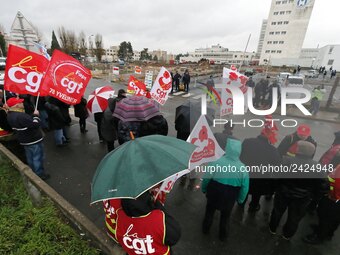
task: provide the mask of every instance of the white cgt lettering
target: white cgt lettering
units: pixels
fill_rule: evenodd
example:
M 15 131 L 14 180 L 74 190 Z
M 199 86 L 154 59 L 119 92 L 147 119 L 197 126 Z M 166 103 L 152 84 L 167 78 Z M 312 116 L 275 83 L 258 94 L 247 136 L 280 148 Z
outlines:
M 83 84 L 81 83 L 79 84 L 75 82 L 70 80 L 66 77 L 64 77 L 61 81 L 61 85 L 66 88 L 68 89 L 66 89 L 68 93 L 73 93 L 75 92 L 79 94 L 80 93 L 80 89 L 83 88 Z
M 44 75 L 36 72 L 28 72 L 24 69 L 20 67 L 11 67 L 8 72 L 9 79 L 13 81 L 13 82 L 21 84 L 26 83 L 25 89 L 30 92 L 35 93 L 39 90 L 40 84 L 43 76 Z M 22 78 L 18 78 L 17 74 L 19 73 L 23 74 L 22 75 Z

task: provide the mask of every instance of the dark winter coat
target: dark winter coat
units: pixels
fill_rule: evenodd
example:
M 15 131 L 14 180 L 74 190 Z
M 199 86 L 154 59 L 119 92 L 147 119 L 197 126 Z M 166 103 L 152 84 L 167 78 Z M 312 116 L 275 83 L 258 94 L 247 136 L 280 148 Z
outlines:
M 184 84 L 189 84 L 190 82 L 190 76 L 188 72 L 185 72 L 183 75 L 183 76 L 182 80 Z
M 71 122 L 71 118 L 69 112 L 69 108 L 70 106 L 63 102 L 55 98 L 51 97 L 48 100 L 48 102 L 57 106 L 58 106 L 62 115 L 66 125 L 70 125 Z M 45 105 L 46 107 L 46 104 Z
M 173 80 L 174 78 L 174 83 L 177 85 L 179 85 L 181 77 L 182 76 L 178 73 L 175 74 Z
M 281 157 L 275 147 L 269 143 L 268 139 L 261 135 L 256 138 L 245 139 L 242 145 L 242 150 L 241 154 L 240 159 L 246 166 L 266 166 L 270 165 L 277 166 L 281 164 Z M 265 175 L 258 173 L 250 172 L 250 181 L 249 194 L 257 194 L 261 195 L 270 194 L 276 189 L 276 183 L 271 174 Z
M 46 102 L 45 104 L 45 108 L 47 112 L 48 116 L 49 128 L 52 130 L 56 130 L 64 128 L 67 124 L 67 122 L 61 112 L 60 108 L 57 106 L 49 102 Z
M 131 140 L 130 132 L 131 130 L 135 138 L 149 135 L 153 135 L 157 134 L 162 135 L 167 135 L 168 133 L 168 125 L 166 119 L 161 115 L 159 115 L 152 118 L 147 121 L 139 122 L 135 121 L 127 122 L 120 120 L 118 124 L 118 138 L 120 142 L 120 144 Z
M 302 171 L 297 173 L 293 173 L 299 178 L 280 178 L 278 185 L 278 191 L 284 193 L 288 197 L 296 199 L 305 199 L 320 198 L 324 195 L 328 193 L 329 188 L 327 180 L 327 175 L 322 172 L 311 172 L 307 173 Z M 307 164 L 310 170 L 314 166 L 316 170 L 318 162 L 317 162 L 308 157 L 302 155 L 296 154 L 295 157 L 284 156 L 283 159 L 282 164 L 287 166 L 291 165 L 299 167 L 302 169 L 307 169 Z
M 75 117 L 77 117 L 81 119 L 85 119 L 89 116 L 86 105 L 87 105 L 87 100 L 84 98 L 82 98 L 80 103 L 75 105 L 74 106 L 75 113 Z
M 9 111 L 7 115 L 7 119 L 9 124 L 16 133 L 17 134 L 17 138 L 20 144 L 23 145 L 31 145 L 39 142 L 43 140 L 43 136 L 42 132 L 40 128 L 40 120 L 38 116 L 32 116 L 23 112 Z
M 132 217 L 139 217 L 147 214 L 154 210 L 158 209 L 163 211 L 165 215 L 165 238 L 164 243 L 167 245 L 172 246 L 176 244 L 180 238 L 181 234 L 180 224 L 171 216 L 167 213 L 164 207 L 157 201 L 154 203 L 152 197 L 148 191 L 136 199 L 122 199 L 121 201 L 122 207 L 127 216 Z
M 112 98 L 111 97 L 108 101 L 108 106 L 106 110 L 104 112 L 101 124 L 101 134 L 105 141 L 110 142 L 116 141 L 118 137 L 117 132 L 117 127 L 118 123 L 117 118 L 114 117 L 113 114 L 117 100 Z
M 278 150 L 281 156 L 286 156 L 288 151 L 289 151 L 290 147 L 297 143 L 297 142 L 301 140 L 298 136 L 296 132 L 295 133 L 288 135 L 282 140 L 278 147 Z M 311 136 L 310 136 L 305 140 L 309 142 L 310 142 L 315 145 L 316 148 L 317 146 L 317 144 Z

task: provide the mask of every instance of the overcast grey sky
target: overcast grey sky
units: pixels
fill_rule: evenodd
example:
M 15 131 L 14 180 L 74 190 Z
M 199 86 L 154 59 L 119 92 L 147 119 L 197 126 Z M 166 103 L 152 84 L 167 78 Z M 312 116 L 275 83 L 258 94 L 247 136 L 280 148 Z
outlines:
M 60 26 L 64 26 L 67 30 L 73 30 L 78 34 L 82 29 L 87 36 L 98 33 L 102 35 L 105 48 L 114 45 L 118 45 L 123 41 L 130 41 L 135 50 L 146 48 L 150 50 L 162 49 L 174 53 L 183 53 L 193 51 L 197 48 L 219 44 L 232 50 L 244 50 L 249 34 L 251 34 L 251 39 L 247 51 L 256 51 L 262 20 L 268 18 L 271 0 L 137 0 L 59 0 L 55 1 L 37 0 L 2 0 L 0 6 L 0 24 L 4 26 L 6 32 L 9 32 L 16 14 L 20 10 L 25 17 L 43 33 L 45 44 L 50 45 L 52 29 L 56 32 Z M 303 47 L 314 47 L 340 43 L 340 0 L 316 0 Z

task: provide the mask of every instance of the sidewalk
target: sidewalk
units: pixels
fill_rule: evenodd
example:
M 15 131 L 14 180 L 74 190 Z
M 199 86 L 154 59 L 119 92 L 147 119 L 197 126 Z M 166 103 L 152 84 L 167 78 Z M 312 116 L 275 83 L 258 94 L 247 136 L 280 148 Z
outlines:
M 340 123 L 340 119 L 338 118 L 340 115 L 340 109 L 338 113 L 322 110 L 319 111 L 316 115 L 308 116 L 304 115 L 299 109 L 295 108 L 293 109 L 287 109 L 287 116 L 301 118 L 310 120 L 314 120 L 327 122 L 334 123 Z

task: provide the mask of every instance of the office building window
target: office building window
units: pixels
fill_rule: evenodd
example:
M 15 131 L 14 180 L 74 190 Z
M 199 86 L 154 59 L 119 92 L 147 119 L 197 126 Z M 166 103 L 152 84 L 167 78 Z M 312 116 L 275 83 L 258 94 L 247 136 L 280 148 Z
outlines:
M 275 12 L 272 14 L 277 15 L 279 14 L 279 12 Z
M 281 4 L 281 1 L 276 1 L 276 4 Z
M 276 53 L 276 51 L 275 50 L 271 50 L 271 53 Z
M 278 44 L 278 41 L 273 41 L 273 44 Z
M 283 1 L 282 0 L 282 4 L 287 4 L 287 0 Z
M 278 52 L 279 54 L 283 52 L 281 50 L 277 50 L 277 54 Z
M 272 44 L 272 41 L 267 41 L 267 44 Z
M 266 50 L 265 53 L 270 53 L 270 50 Z
M 272 22 L 271 25 L 276 25 L 276 22 Z
M 279 11 L 281 12 L 278 14 L 283 15 L 285 14 L 285 11 Z
M 289 24 L 289 21 L 284 21 L 284 24 Z
M 327 66 L 328 65 L 333 65 L 334 61 L 334 59 L 329 59 L 328 62 Z
M 273 32 L 269 32 L 270 35 L 273 35 L 275 33 Z
M 274 33 L 277 35 L 281 33 L 278 31 Z
M 335 46 L 331 46 L 329 50 L 328 54 L 332 54 L 334 47 Z
M 284 41 L 279 41 L 279 44 L 284 44 Z
M 291 14 L 291 11 L 286 11 L 286 14 L 289 15 Z
M 281 31 L 281 34 L 285 35 L 286 33 L 286 31 Z

